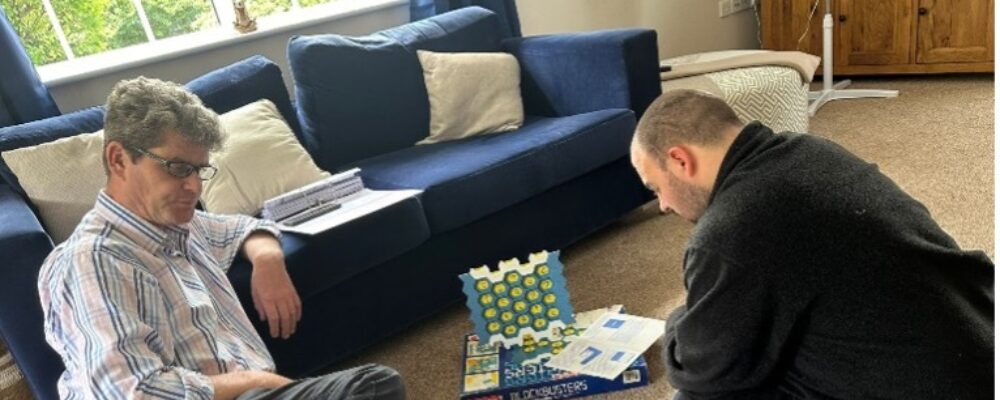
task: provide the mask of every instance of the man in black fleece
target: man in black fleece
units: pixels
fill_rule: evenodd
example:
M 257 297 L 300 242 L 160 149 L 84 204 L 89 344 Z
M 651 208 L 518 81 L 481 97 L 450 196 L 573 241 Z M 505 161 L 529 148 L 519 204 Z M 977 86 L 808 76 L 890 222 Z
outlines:
M 994 388 L 994 264 L 982 251 L 964 251 L 934 221 L 926 208 L 871 165 L 828 140 L 804 134 L 775 133 L 757 121 L 744 125 L 725 102 L 704 92 L 680 90 L 665 93 L 650 106 L 638 126 L 632 145 L 632 161 L 644 183 L 657 195 L 662 211 L 673 211 L 696 224 L 685 253 L 684 277 L 687 302 L 668 316 L 664 355 L 667 374 L 680 399 L 763 398 L 851 399 L 992 399 Z

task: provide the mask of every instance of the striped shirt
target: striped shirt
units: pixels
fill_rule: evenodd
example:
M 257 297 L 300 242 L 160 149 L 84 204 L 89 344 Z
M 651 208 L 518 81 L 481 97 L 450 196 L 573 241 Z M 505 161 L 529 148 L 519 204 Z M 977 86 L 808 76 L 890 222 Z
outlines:
M 168 399 L 211 399 L 215 391 L 207 376 L 242 370 L 274 370 L 273 360 L 246 315 L 225 273 L 241 248 L 243 240 L 253 231 L 264 230 L 280 235 L 273 223 L 244 216 L 221 216 L 197 211 L 190 223 L 160 228 L 142 219 L 101 191 L 93 209 L 85 217 L 69 239 L 54 249 L 41 268 L 38 285 L 45 321 L 45 339 L 61 356 L 66 368 L 58 383 L 60 397 L 70 399 L 163 398 Z

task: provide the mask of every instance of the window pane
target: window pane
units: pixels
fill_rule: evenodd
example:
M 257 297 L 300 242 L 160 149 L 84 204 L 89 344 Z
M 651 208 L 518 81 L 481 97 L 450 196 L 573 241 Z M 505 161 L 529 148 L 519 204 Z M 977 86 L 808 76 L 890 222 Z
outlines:
M 303 7 L 308 7 L 313 5 L 329 3 L 339 0 L 299 0 L 300 6 Z
M 54 29 L 51 25 L 40 0 L 0 0 L 0 3 L 10 19 L 14 29 L 20 37 L 33 63 L 37 66 L 67 59 L 59 43 Z
M 73 51 L 78 56 L 84 56 L 131 45 L 146 42 L 146 37 L 140 22 L 137 11 L 129 0 L 50 0 L 54 8 Z
M 218 22 L 209 0 L 143 0 L 143 5 L 155 36 L 159 39 L 197 31 L 207 28 L 217 26 Z
M 246 3 L 250 13 L 251 17 L 258 18 L 272 14 L 287 11 L 291 9 L 291 0 L 247 0 Z

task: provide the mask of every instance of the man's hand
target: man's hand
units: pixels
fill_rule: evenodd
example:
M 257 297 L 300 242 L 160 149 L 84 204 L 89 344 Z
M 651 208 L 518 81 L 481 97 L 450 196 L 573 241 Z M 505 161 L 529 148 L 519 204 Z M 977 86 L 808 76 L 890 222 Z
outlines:
M 244 244 L 244 252 L 253 265 L 251 281 L 251 289 L 254 306 L 262 321 L 268 321 L 271 337 L 289 338 L 295 331 L 296 326 L 301 317 L 301 302 L 296 290 L 287 272 L 284 260 L 284 255 L 276 238 L 267 232 L 255 232 L 248 237 Z

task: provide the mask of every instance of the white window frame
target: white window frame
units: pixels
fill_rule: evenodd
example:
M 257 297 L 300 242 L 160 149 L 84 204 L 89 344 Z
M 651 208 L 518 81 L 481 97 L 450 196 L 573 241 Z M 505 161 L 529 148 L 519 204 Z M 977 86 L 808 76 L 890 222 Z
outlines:
M 238 33 L 231 24 L 162 39 L 152 43 L 144 43 L 36 67 L 39 76 L 44 84 L 52 88 L 110 74 L 122 70 L 138 67 L 160 61 L 179 58 L 187 55 L 257 39 L 287 33 L 294 30 L 308 28 L 335 20 L 396 7 L 401 9 L 391 14 L 397 17 L 399 21 L 390 21 L 386 27 L 405 23 L 409 13 L 404 8 L 409 0 L 342 0 L 318 5 L 292 12 L 279 13 L 258 20 L 258 31 L 244 34 Z
M 70 45 L 64 30 L 52 5 L 50 0 L 41 0 L 47 16 L 55 32 L 58 41 L 66 57 L 66 60 L 73 60 L 77 58 Z M 225 27 L 231 26 L 235 20 L 235 11 L 233 7 L 233 3 L 229 0 L 210 0 L 212 11 L 216 17 L 219 26 Z M 131 0 L 132 4 L 135 8 L 146 38 L 146 43 L 156 42 L 159 39 L 156 38 L 141 0 Z M 284 13 L 295 11 L 302 8 L 300 4 L 299 0 L 290 0 L 291 5 L 289 10 Z M 353 1 L 351 0 L 331 0 L 334 1 Z M 271 14 L 276 15 L 281 13 Z

